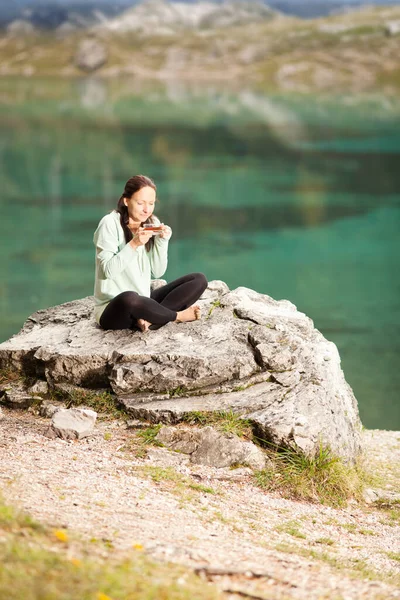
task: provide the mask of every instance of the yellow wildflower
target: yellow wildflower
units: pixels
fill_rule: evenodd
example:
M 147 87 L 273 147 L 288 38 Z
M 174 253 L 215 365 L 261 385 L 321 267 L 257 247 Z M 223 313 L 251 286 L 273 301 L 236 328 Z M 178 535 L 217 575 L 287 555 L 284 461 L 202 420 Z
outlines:
M 136 550 L 141 551 L 145 550 L 144 549 L 143 545 L 139 543 L 135 543 L 134 545 L 133 543 L 133 548 Z
M 65 543 L 68 542 L 68 535 L 66 531 L 61 529 L 57 529 L 59 530 L 53 530 L 54 536 L 60 541 Z
M 81 561 L 79 559 L 75 558 L 71 558 L 70 561 L 74 566 L 79 567 L 81 566 Z

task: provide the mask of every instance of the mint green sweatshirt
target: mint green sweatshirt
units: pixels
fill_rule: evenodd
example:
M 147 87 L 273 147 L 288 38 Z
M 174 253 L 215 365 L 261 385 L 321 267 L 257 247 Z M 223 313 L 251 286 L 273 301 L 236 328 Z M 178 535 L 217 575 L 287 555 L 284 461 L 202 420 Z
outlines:
M 155 236 L 153 248 L 148 252 L 144 246 L 140 246 L 135 250 L 131 245 L 126 243 L 123 230 L 121 226 L 119 213 L 114 211 L 102 218 L 94 234 L 94 243 L 96 247 L 96 264 L 94 294 L 95 300 L 94 316 L 98 324 L 102 313 L 110 301 L 119 294 L 125 291 L 135 291 L 140 295 L 150 297 L 150 288 L 151 276 L 159 278 L 166 272 L 167 264 L 168 240 Z

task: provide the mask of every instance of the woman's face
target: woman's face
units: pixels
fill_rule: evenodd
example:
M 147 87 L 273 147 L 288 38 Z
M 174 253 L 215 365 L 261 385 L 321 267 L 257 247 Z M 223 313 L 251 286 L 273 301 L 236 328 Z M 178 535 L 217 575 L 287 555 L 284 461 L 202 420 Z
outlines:
M 148 186 L 146 186 L 134 193 L 131 198 L 124 198 L 125 205 L 127 205 L 129 217 L 136 222 L 144 222 L 153 213 L 156 199 L 156 193 L 154 189 Z

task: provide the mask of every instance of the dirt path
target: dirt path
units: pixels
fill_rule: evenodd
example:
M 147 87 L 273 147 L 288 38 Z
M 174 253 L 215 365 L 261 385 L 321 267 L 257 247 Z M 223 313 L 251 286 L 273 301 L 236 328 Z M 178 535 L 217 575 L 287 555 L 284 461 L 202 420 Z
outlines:
M 0 424 L 0 481 L 4 499 L 22 507 L 37 519 L 56 527 L 65 527 L 87 538 L 104 539 L 116 552 L 130 550 L 134 544 L 141 544 L 150 556 L 181 563 L 204 572 L 224 590 L 241 589 L 241 597 L 280 599 L 321 599 L 400 598 L 400 592 L 395 583 L 400 573 L 400 524 L 398 511 L 351 504 L 344 510 L 284 499 L 278 494 L 269 494 L 258 488 L 247 469 L 227 470 L 188 464 L 185 456 L 150 446 L 148 458 L 138 458 L 133 450 L 136 431 L 127 430 L 124 422 L 99 421 L 92 437 L 78 442 L 68 442 L 43 436 L 49 421 L 26 412 L 4 409 Z M 400 432 L 370 431 L 364 433 L 364 443 L 370 459 L 384 474 L 387 494 L 400 492 Z

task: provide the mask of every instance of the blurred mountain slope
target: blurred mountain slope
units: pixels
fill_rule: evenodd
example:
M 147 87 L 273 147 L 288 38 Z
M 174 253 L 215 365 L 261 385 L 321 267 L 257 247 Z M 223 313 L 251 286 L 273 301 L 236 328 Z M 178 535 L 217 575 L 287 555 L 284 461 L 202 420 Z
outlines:
M 257 0 L 226 0 L 221 3 L 206 1 L 193 3 L 177 2 L 169 2 L 165 0 L 146 0 L 113 19 L 109 19 L 98 25 L 96 29 L 104 29 L 118 33 L 133 31 L 159 33 L 170 33 L 183 29 L 211 29 L 221 27 L 244 26 L 248 24 L 273 19 L 278 13 L 262 2 Z
M 72 23 L 76 25 L 87 26 L 92 25 L 103 19 L 116 16 L 138 4 L 141 0 L 7 0 L 0 3 L 0 28 L 5 28 L 8 24 L 17 19 L 27 20 L 37 27 L 51 30 L 65 23 Z M 375 0 L 371 2 L 364 0 L 271 0 L 266 2 L 270 8 L 282 13 L 303 18 L 312 18 L 326 16 L 335 12 L 351 9 L 365 5 L 394 5 L 399 4 L 400 0 Z M 180 0 L 185 4 L 194 4 L 197 0 Z M 246 4 L 251 4 L 252 0 L 245 0 Z
M 142 18 L 152 20 L 139 30 L 125 27 L 111 31 L 109 23 L 122 23 L 121 16 L 102 25 L 61 35 L 57 31 L 44 34 L 10 32 L 0 38 L 0 75 L 59 76 L 75 77 L 82 74 L 73 61 L 80 43 L 89 37 L 94 38 L 107 50 L 107 61 L 95 73 L 102 77 L 124 76 L 159 80 L 222 81 L 229 82 L 234 86 L 253 85 L 266 89 L 276 88 L 301 91 L 317 90 L 392 90 L 400 87 L 400 7 L 368 7 L 349 13 L 306 21 L 270 12 L 262 19 L 256 17 L 242 25 L 231 24 L 226 19 L 222 28 L 220 18 L 210 19 L 200 27 L 185 23 L 179 10 L 176 22 L 171 19 L 167 26 L 162 17 L 166 4 L 160 0 L 151 0 L 152 13 Z M 141 8 L 125 13 L 128 20 Z

